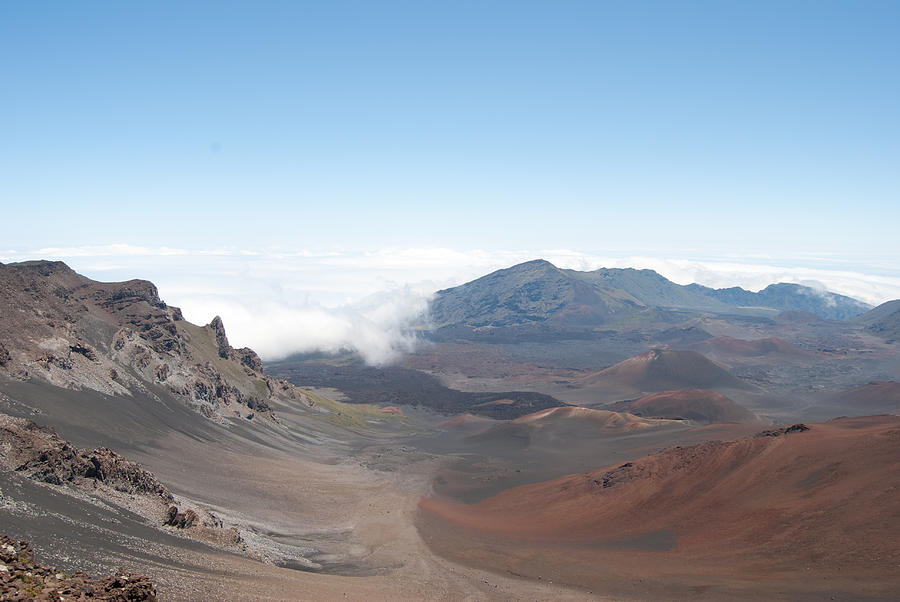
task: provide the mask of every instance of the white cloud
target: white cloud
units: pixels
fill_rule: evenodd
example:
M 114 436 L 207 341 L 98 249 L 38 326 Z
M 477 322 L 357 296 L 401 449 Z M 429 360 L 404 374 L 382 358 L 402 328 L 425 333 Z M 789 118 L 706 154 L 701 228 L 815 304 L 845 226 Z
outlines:
M 274 359 L 299 351 L 357 349 L 372 363 L 386 363 L 415 343 L 406 328 L 420 319 L 431 293 L 527 260 L 544 258 L 562 268 L 588 270 L 604 267 L 629 267 L 654 270 L 678 284 L 698 283 L 716 288 L 738 286 L 755 291 L 775 282 L 794 282 L 847 295 L 875 304 L 900 297 L 900 271 L 895 268 L 856 266 L 838 263 L 835 259 L 810 257 L 781 261 L 767 257 L 737 258 L 676 258 L 657 255 L 600 255 L 565 249 L 525 250 L 460 250 L 444 248 L 390 248 L 371 250 L 248 249 L 225 247 L 217 249 L 193 250 L 115 244 L 2 252 L 0 262 L 30 259 L 60 259 L 87 276 L 103 280 L 147 279 L 156 283 L 164 300 L 182 308 L 189 321 L 206 324 L 216 315 L 222 315 L 232 345 L 253 347 L 265 359 Z
M 409 287 L 402 287 L 365 298 L 356 303 L 328 309 L 314 303 L 292 304 L 270 300 L 255 302 L 247 298 L 214 296 L 187 296 L 179 302 L 186 319 L 198 323 L 207 323 L 213 315 L 222 316 L 230 342 L 236 346 L 250 346 L 265 360 L 279 359 L 298 352 L 356 350 L 372 365 L 381 365 L 392 362 L 400 353 L 413 351 L 417 338 L 408 328 L 421 321 L 426 313 L 429 293 Z

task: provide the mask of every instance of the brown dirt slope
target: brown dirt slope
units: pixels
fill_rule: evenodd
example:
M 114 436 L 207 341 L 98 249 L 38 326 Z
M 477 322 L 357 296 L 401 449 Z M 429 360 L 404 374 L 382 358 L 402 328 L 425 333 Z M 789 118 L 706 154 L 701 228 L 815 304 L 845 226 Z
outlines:
M 484 444 L 515 444 L 523 447 L 550 448 L 588 443 L 601 438 L 610 437 L 674 425 L 672 421 L 643 418 L 624 412 L 618 412 L 577 407 L 558 407 L 538 411 L 507 422 L 500 422 L 490 427 L 476 431 L 468 438 L 469 442 L 478 442 Z
M 551 408 L 523 416 L 512 421 L 513 424 L 530 424 L 538 428 L 547 428 L 563 425 L 567 423 L 580 423 L 593 426 L 600 429 L 621 430 L 639 430 L 656 426 L 657 421 L 651 420 L 629 413 L 569 406 L 565 407 Z
M 858 408 L 864 408 L 870 411 L 879 411 L 895 413 L 900 412 L 900 382 L 892 381 L 878 381 L 860 387 L 834 395 L 833 400 L 845 406 L 852 406 Z
M 821 424 L 770 431 L 732 442 L 715 441 L 672 449 L 634 461 L 535 485 L 521 486 L 471 506 L 431 499 L 421 501 L 427 516 L 468 535 L 467 542 L 453 542 L 459 552 L 441 551 L 502 570 L 539 571 L 580 585 L 610 585 L 611 575 L 638 575 L 649 580 L 665 575 L 670 585 L 683 578 L 753 579 L 762 577 L 790 584 L 788 588 L 850 587 L 855 593 L 898 591 L 897 567 L 900 562 L 900 506 L 896 503 L 900 484 L 900 416 L 839 419 Z M 545 549 L 539 565 L 528 560 L 535 549 Z M 504 540 L 503 546 L 487 543 L 489 539 Z
M 630 358 L 585 378 L 583 384 L 591 386 L 603 385 L 610 388 L 629 389 L 647 392 L 653 392 L 694 387 L 701 388 L 719 387 L 724 388 L 744 388 L 743 384 L 726 370 L 697 352 L 682 350 L 667 350 L 655 349 Z
M 675 391 L 668 391 L 649 395 L 634 401 L 616 404 L 639 416 L 670 419 L 686 419 L 706 424 L 733 422 L 753 422 L 758 420 L 756 415 L 725 396 L 715 392 L 699 389 L 684 389 Z

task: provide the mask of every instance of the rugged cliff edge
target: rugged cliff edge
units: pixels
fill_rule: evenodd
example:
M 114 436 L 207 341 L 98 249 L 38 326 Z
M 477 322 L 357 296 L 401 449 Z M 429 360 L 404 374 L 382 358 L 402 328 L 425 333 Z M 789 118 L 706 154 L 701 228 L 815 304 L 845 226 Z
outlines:
M 184 320 L 180 310 L 162 301 L 154 284 L 141 280 L 113 283 L 100 283 L 79 275 L 62 262 L 31 261 L 0 266 L 0 359 L 0 375 L 19 380 L 39 379 L 69 389 L 89 389 L 111 395 L 131 395 L 138 392 L 155 396 L 172 394 L 209 418 L 221 420 L 227 417 L 252 418 L 260 414 L 272 419 L 271 402 L 276 399 L 298 399 L 299 394 L 290 383 L 265 376 L 259 356 L 249 348 L 235 349 L 229 344 L 222 321 L 218 316 L 205 326 L 197 326 Z
M 57 491 L 97 503 L 112 504 L 140 515 L 151 525 L 160 529 L 171 527 L 177 529 L 183 536 L 234 549 L 239 546 L 243 552 L 248 552 L 237 529 L 226 528 L 222 520 L 208 510 L 195 504 L 178 506 L 175 496 L 150 472 L 137 463 L 129 460 L 109 448 L 80 449 L 58 436 L 52 428 L 41 426 L 29 420 L 0 413 L 0 470 L 6 470 L 48 486 L 54 486 Z M 4 494 L 0 490 L 0 501 Z

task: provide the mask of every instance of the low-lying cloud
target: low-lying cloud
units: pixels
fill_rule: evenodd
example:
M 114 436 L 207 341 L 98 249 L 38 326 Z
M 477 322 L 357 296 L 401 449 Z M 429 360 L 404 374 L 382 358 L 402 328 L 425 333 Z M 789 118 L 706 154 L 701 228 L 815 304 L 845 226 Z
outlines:
M 222 248 L 198 250 L 116 244 L 0 252 L 0 262 L 58 258 L 88 277 L 109 282 L 140 277 L 155 282 L 165 302 L 181 307 L 187 319 L 203 325 L 220 314 L 232 345 L 252 347 L 267 361 L 300 352 L 356 350 L 371 364 L 386 364 L 414 348 L 418 340 L 411 328 L 423 322 L 432 293 L 523 261 L 542 257 L 562 268 L 589 270 L 605 267 L 651 269 L 679 284 L 697 283 L 717 288 L 736 286 L 755 291 L 777 282 L 790 282 L 847 295 L 874 305 L 900 297 L 900 273 L 891 260 L 874 267 L 812 257 L 798 259 L 693 257 L 683 258 L 654 255 L 607 256 L 563 249 L 539 250 L 458 250 L 445 248 L 310 251 L 304 250 Z
M 393 362 L 400 354 L 412 352 L 418 340 L 413 328 L 425 322 L 430 294 L 407 286 L 366 297 L 357 302 L 335 307 L 325 307 L 313 302 L 293 304 L 271 300 L 256 301 L 215 296 L 191 296 L 182 298 L 179 302 L 186 319 L 199 323 L 207 322 L 215 314 L 222 318 L 230 340 L 235 346 L 246 345 L 251 347 L 265 360 L 281 359 L 295 353 L 357 351 L 369 365 L 383 365 Z

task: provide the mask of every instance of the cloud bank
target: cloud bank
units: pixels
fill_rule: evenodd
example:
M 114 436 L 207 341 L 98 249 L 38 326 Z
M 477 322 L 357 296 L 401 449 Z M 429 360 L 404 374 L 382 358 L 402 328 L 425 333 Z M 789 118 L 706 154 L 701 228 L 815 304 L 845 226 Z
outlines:
M 382 365 L 390 363 L 402 353 L 414 351 L 417 338 L 410 328 L 424 321 L 430 294 L 407 287 L 402 287 L 367 297 L 356 303 L 328 308 L 313 302 L 293 304 L 268 300 L 254 302 L 239 298 L 224 298 L 220 296 L 190 296 L 182 298 L 179 302 L 185 317 L 192 321 L 205 322 L 211 313 L 222 316 L 230 341 L 236 346 L 249 345 L 265 360 L 279 359 L 294 353 L 356 351 L 371 365 Z
M 58 258 L 91 278 L 108 281 L 142 278 L 156 282 L 163 300 L 182 309 L 187 320 L 203 324 L 220 314 L 232 345 L 252 347 L 267 361 L 299 352 L 356 350 L 371 364 L 382 365 L 413 349 L 418 341 L 409 327 L 422 323 L 432 294 L 439 289 L 455 286 L 493 271 L 536 258 L 544 258 L 562 268 L 590 270 L 602 267 L 628 267 L 654 270 L 678 284 L 697 283 L 717 288 L 739 286 L 755 292 L 775 282 L 797 283 L 850 296 L 874 305 L 900 297 L 900 271 L 890 258 L 881 265 L 858 265 L 825 257 L 779 259 L 761 256 L 749 258 L 671 257 L 660 255 L 600 255 L 564 249 L 526 250 L 461 250 L 438 248 L 309 251 L 305 250 L 220 248 L 195 250 L 118 244 L 0 252 L 0 262 Z

